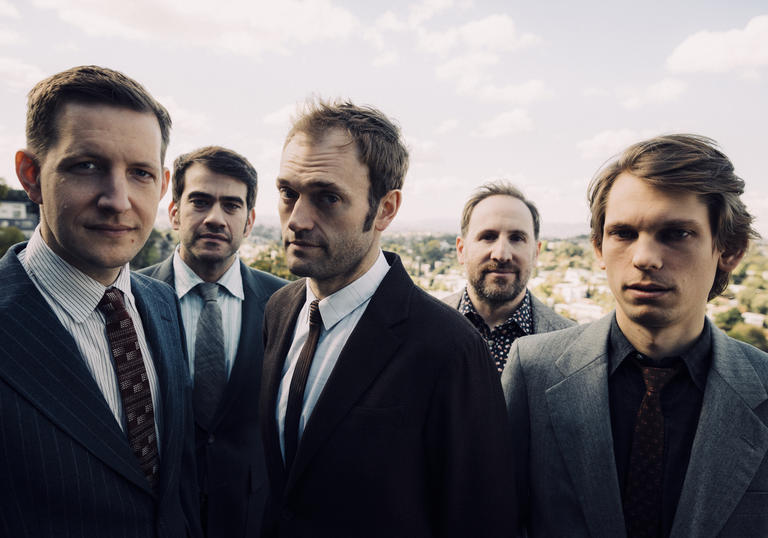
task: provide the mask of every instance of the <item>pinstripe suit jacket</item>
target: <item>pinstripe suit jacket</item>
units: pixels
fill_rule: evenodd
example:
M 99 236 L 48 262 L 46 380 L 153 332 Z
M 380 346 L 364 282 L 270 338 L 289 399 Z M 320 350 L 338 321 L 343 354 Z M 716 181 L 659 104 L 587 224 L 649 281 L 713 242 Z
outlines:
M 75 341 L 62 326 L 21 265 L 16 254 L 25 247 L 24 243 L 13 246 L 0 261 L 0 453 L 0 535 L 16 538 L 36 537 L 129 538 L 200 536 L 196 494 L 191 409 L 183 339 L 175 297 L 167 285 L 133 274 L 131 284 L 157 372 L 164 413 L 159 421 L 161 444 L 161 471 L 156 491 L 151 490 L 126 439 L 79 353 Z

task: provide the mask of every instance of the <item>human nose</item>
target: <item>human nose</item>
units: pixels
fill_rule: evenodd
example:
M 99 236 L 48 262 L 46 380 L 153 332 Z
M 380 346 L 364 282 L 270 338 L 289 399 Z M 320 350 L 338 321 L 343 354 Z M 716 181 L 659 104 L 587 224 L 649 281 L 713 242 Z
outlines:
M 637 238 L 634 245 L 632 261 L 635 267 L 642 270 L 657 270 L 661 268 L 663 264 L 660 245 L 651 237 L 642 235 Z
M 103 179 L 101 196 L 99 197 L 98 206 L 100 209 L 115 213 L 121 213 L 131 209 L 131 204 L 128 191 L 127 180 L 125 175 L 112 171 Z
M 492 247 L 491 254 L 491 258 L 496 261 L 501 262 L 506 262 L 511 260 L 512 256 L 512 248 L 508 241 L 502 238 L 498 238 L 494 243 Z
M 301 197 L 298 197 L 292 205 L 288 219 L 288 228 L 294 232 L 313 229 L 314 225 L 312 210 L 311 205 Z
M 212 203 L 204 219 L 204 224 L 211 227 L 216 228 L 220 228 L 225 226 L 226 222 L 224 218 L 224 213 L 223 209 L 219 203 Z

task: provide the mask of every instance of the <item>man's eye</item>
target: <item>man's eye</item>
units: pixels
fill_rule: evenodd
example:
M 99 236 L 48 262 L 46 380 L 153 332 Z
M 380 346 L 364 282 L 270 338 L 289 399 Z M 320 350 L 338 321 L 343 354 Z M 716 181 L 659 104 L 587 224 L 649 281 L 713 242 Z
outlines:
M 227 212 L 234 213 L 238 211 L 241 207 L 239 204 L 235 203 L 226 203 L 225 205 L 224 203 L 224 208 Z
M 622 229 L 614 230 L 610 232 L 609 231 L 609 235 L 617 239 L 624 240 L 631 239 L 635 237 L 635 233 L 631 230 Z
M 330 205 L 335 204 L 341 201 L 341 198 L 337 195 L 333 193 L 323 193 L 320 197 L 323 202 Z
M 130 171 L 133 176 L 143 180 L 150 180 L 154 179 L 154 175 L 150 172 L 146 170 L 137 168 Z
M 193 206 L 194 207 L 200 209 L 204 208 L 208 206 L 208 202 L 206 200 L 200 199 L 191 199 L 190 202 Z
M 96 170 L 98 168 L 95 162 L 89 161 L 82 161 L 84 162 L 79 162 L 73 165 L 72 169 L 77 172 L 88 172 Z
M 662 233 L 662 239 L 666 241 L 677 241 L 685 239 L 691 236 L 692 234 L 689 230 L 681 229 L 671 229 L 669 230 L 664 230 Z
M 281 187 L 278 189 L 280 195 L 283 200 L 290 200 L 294 199 L 298 197 L 296 192 L 286 187 Z

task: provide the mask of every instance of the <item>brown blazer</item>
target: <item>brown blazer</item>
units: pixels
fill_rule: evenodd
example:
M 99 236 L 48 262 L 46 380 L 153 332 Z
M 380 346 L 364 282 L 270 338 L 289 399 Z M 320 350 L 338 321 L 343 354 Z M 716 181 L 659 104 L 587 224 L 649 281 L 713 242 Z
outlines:
M 416 287 L 395 254 L 385 253 L 391 267 L 348 340 L 306 426 L 292 469 L 285 471 L 279 445 L 276 404 L 285 357 L 291 343 L 298 313 L 305 301 L 305 279 L 278 290 L 267 304 L 265 319 L 265 348 L 260 413 L 271 490 L 265 520 L 265 536 L 338 537 L 507 537 L 512 531 L 505 504 L 512 478 L 510 452 L 511 441 L 498 374 L 492 366 L 485 343 L 475 330 L 456 312 Z

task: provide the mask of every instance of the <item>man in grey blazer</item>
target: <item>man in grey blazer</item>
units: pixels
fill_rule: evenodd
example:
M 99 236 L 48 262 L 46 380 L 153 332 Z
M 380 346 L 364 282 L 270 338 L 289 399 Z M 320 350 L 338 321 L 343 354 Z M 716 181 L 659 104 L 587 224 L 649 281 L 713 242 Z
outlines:
M 167 187 L 169 174 L 163 163 L 171 122 L 168 112 L 140 85 L 119 72 L 97 66 L 78 66 L 38 82 L 28 96 L 26 148 L 15 153 L 16 173 L 31 200 L 40 205 L 40 224 L 28 242 L 12 246 L 0 262 L 0 485 L 0 535 L 17 538 L 60 536 L 87 538 L 172 538 L 200 535 L 191 410 L 183 333 L 176 300 L 169 286 L 129 271 L 128 262 L 137 254 L 151 231 L 159 202 Z
M 520 190 L 505 182 L 493 182 L 482 185 L 464 205 L 461 222 L 461 235 L 456 238 L 456 248 L 459 261 L 466 268 L 467 282 L 465 289 L 442 299 L 463 314 L 486 340 L 498 372 L 502 372 L 512 343 L 516 338 L 531 334 L 553 331 L 571 326 L 575 323 L 557 314 L 529 292 L 527 283 L 535 266 L 541 245 L 539 240 L 540 216 L 535 204 L 526 198 Z
M 169 207 L 169 217 L 174 229 L 179 232 L 180 244 L 173 255 L 164 261 L 139 272 L 168 283 L 174 288 L 179 299 L 189 352 L 189 367 L 195 379 L 195 436 L 203 529 L 207 538 L 225 538 L 233 536 L 258 537 L 268 488 L 258 417 L 258 402 L 263 358 L 262 326 L 265 304 L 273 292 L 285 284 L 283 280 L 264 272 L 248 268 L 237 256 L 238 248 L 251 231 L 255 216 L 254 206 L 257 192 L 257 172 L 244 156 L 223 147 L 209 146 L 179 156 L 174 163 L 172 201 Z M 196 343 L 213 337 L 197 329 L 205 302 L 198 291 L 206 283 L 213 283 L 222 321 L 220 354 L 217 358 L 221 379 L 219 386 L 210 387 L 212 373 L 201 365 Z
M 768 536 L 768 355 L 721 332 L 705 317 L 706 301 L 722 293 L 754 234 L 751 216 L 740 198 L 744 185 L 727 157 L 707 138 L 691 135 L 668 135 L 634 144 L 599 172 L 590 184 L 592 242 L 616 300 L 616 311 L 599 321 L 556 333 L 525 338 L 514 343 L 502 379 L 515 441 L 516 480 L 511 513 L 527 536 L 593 536 L 733 537 Z

